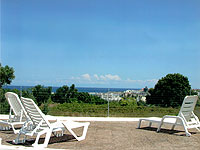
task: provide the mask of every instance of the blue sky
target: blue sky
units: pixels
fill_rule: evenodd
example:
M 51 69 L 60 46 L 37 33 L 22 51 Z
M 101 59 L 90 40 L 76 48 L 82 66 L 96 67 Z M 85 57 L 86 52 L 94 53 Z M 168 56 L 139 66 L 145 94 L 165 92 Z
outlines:
M 16 78 L 13 80 L 12 85 L 34 85 L 41 84 L 47 86 L 58 86 L 75 84 L 80 87 L 120 87 L 133 88 L 154 87 L 157 81 L 169 73 L 180 73 L 188 77 L 192 88 L 200 88 L 200 18 L 200 0 L 41 0 L 1 0 L 1 52 L 0 59 L 3 66 L 8 65 L 14 68 Z

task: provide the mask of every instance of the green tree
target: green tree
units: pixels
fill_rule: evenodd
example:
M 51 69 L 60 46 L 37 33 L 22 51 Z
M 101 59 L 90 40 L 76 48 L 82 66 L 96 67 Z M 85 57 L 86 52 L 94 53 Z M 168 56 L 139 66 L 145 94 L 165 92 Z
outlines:
M 94 104 L 100 105 L 103 104 L 107 104 L 108 102 L 108 101 L 103 99 L 98 96 L 94 95 L 90 95 L 91 99 L 91 103 Z
M 15 77 L 14 74 L 14 70 L 11 66 L 10 68 L 7 64 L 5 67 L 1 66 L 1 62 L 0 65 L 0 88 L 2 88 L 2 86 L 6 84 L 10 84 Z
M 30 98 L 36 102 L 36 100 L 34 96 L 33 95 L 32 88 L 28 88 L 30 89 L 22 90 L 22 97 Z
M 148 88 L 147 86 L 144 88 L 144 92 L 148 92 Z
M 127 105 L 131 106 L 136 107 L 137 105 L 136 99 L 133 97 L 128 97 L 126 98 L 121 98 L 123 99 L 119 101 L 119 104 L 122 106 L 129 106 Z
M 45 88 L 44 86 L 38 85 L 34 87 L 33 87 L 32 91 L 34 98 L 35 96 L 36 101 L 39 106 L 43 103 L 43 104 L 47 102 L 51 95 L 52 89 L 52 87 L 49 87 Z
M 61 104 L 69 101 L 69 87 L 66 85 L 63 86 L 57 89 L 54 95 L 53 96 L 52 100 L 57 103 L 61 103 Z
M 89 103 L 91 103 L 92 100 L 90 95 L 88 94 L 90 93 L 84 92 L 79 92 L 77 95 L 78 102 Z
M 76 85 L 72 84 L 69 89 L 68 96 L 68 98 L 76 98 L 78 91 L 75 87 L 75 86 Z
M 178 73 L 174 73 L 176 74 L 169 74 L 159 80 L 157 84 L 155 85 L 154 89 L 150 89 L 149 91 L 150 95 L 148 96 L 147 97 L 147 104 L 152 104 L 161 106 L 166 107 L 176 107 L 181 105 L 183 100 L 185 96 L 190 94 L 191 87 L 189 83 L 188 78 Z
M 66 85 L 63 86 L 57 89 L 56 92 L 53 97 L 53 101 L 59 103 L 70 103 L 74 101 L 77 101 L 77 96 L 78 90 L 76 89 L 74 84 L 73 83 L 70 87 L 70 88 Z
M 6 102 L 5 93 L 5 89 L 1 88 L 0 89 L 0 114 L 7 114 L 9 111 L 9 105 L 7 101 Z
M 104 104 L 108 102 L 104 100 L 97 96 L 91 95 L 89 93 L 85 92 L 78 92 L 78 90 L 76 89 L 74 84 L 73 84 L 69 87 L 66 85 L 63 86 L 57 89 L 55 93 L 52 97 L 53 102 L 64 104 L 62 103 L 70 103 L 75 102 L 82 103 L 99 104 Z

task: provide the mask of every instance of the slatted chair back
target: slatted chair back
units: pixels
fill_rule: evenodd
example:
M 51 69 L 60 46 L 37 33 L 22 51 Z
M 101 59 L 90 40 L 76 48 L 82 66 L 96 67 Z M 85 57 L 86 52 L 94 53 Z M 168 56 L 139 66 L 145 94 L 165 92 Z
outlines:
M 5 96 L 9 104 L 11 109 L 10 110 L 10 114 L 11 116 L 11 112 L 12 110 L 14 114 L 14 118 L 17 119 L 23 119 L 21 118 L 26 117 L 26 112 L 23 105 L 20 100 L 17 94 L 12 92 L 8 92 L 4 94 L 6 95 Z
M 45 128 L 50 127 L 50 123 L 49 122 L 45 117 L 45 116 L 39 108 L 32 99 L 28 98 L 21 97 L 21 100 L 25 108 L 25 111 L 26 109 L 28 115 L 34 126 L 34 128 L 38 126 L 40 126 L 40 130 L 42 128 Z
M 178 116 L 183 117 L 183 119 L 187 122 L 185 123 L 192 121 L 192 120 L 194 117 L 195 116 L 193 112 L 198 99 L 198 96 L 196 95 L 194 96 L 187 96 L 185 97 L 180 110 Z

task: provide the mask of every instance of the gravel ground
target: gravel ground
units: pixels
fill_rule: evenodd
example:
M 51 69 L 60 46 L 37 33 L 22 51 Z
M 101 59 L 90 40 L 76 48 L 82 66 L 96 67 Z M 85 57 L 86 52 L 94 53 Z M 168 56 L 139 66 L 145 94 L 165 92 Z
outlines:
M 151 128 L 147 127 L 148 123 L 143 123 L 140 129 L 137 129 L 137 122 L 89 122 L 91 123 L 88 130 L 86 139 L 82 141 L 78 142 L 67 132 L 63 135 L 65 136 L 57 138 L 52 136 L 49 143 L 48 148 L 62 149 L 89 150 L 103 150 L 101 149 L 110 150 L 121 150 L 123 149 L 128 150 L 132 150 L 136 149 L 144 150 L 148 149 L 149 150 L 172 150 L 181 149 L 186 150 L 190 149 L 195 150 L 200 150 L 200 132 L 194 129 L 190 130 L 190 133 L 192 133 L 192 137 L 186 137 L 184 131 L 182 127 L 178 127 L 173 131 L 170 130 L 170 126 L 164 126 L 160 133 L 156 133 L 155 125 Z M 2 138 L 2 145 L 13 145 L 12 141 L 17 136 L 13 134 L 13 131 L 0 131 L 0 138 Z M 28 141 L 23 146 L 29 147 L 34 142 L 34 138 L 28 138 Z M 77 129 L 75 133 L 81 134 L 81 129 Z M 42 143 L 44 139 L 41 139 L 40 142 Z

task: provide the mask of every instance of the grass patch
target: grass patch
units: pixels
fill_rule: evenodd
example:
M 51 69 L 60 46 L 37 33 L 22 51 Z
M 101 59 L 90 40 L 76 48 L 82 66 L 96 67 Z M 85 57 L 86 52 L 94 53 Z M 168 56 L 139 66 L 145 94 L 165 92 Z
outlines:
M 68 116 L 87 117 L 104 117 L 108 116 L 108 106 L 107 104 L 99 105 L 83 103 L 65 103 L 63 104 L 56 104 L 49 107 L 49 111 L 48 113 L 49 115 L 60 116 Z M 114 105 L 110 105 L 109 112 L 109 116 L 112 117 L 157 117 L 161 117 L 165 115 L 177 115 L 179 111 L 179 108 L 166 108 L 154 106 L 151 107 L 147 106 L 126 106 Z

